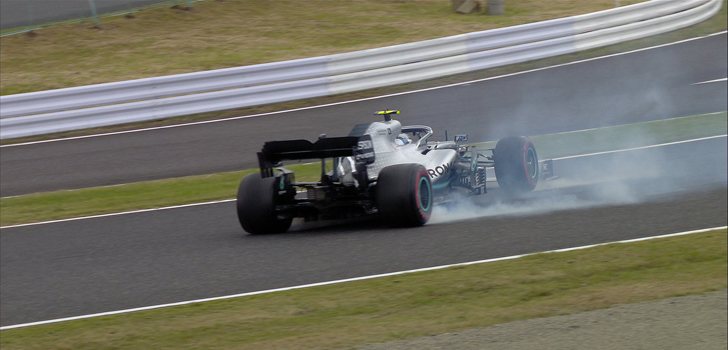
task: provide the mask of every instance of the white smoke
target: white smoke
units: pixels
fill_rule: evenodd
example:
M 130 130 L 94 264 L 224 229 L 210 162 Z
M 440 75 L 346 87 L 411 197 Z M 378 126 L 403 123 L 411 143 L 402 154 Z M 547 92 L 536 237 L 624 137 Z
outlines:
M 500 191 L 494 182 L 488 182 L 494 188 L 482 196 L 465 196 L 453 197 L 446 204 L 435 207 L 430 222 L 434 224 L 485 217 L 534 215 L 557 211 L 604 206 L 622 205 L 649 201 L 664 195 L 692 189 L 702 186 L 726 186 L 725 145 L 718 149 L 713 145 L 697 142 L 691 144 L 645 149 L 556 160 L 554 164 L 556 179 L 541 182 L 535 191 L 516 198 L 510 198 Z M 686 156 L 675 153 L 680 147 L 691 147 Z M 629 135 L 633 137 L 639 137 L 650 144 L 649 135 Z M 625 145 L 615 144 L 613 149 L 620 149 Z M 707 157 L 703 160 L 696 156 Z M 726 139 L 721 139 L 723 146 Z
M 519 216 L 536 215 L 551 212 L 574 209 L 580 209 L 601 206 L 634 203 L 639 201 L 639 197 L 625 185 L 618 183 L 611 184 L 607 187 L 593 186 L 588 182 L 557 179 L 550 183 L 541 186 L 532 194 L 523 196 L 519 198 L 510 198 L 494 193 L 497 189 L 485 195 L 494 197 L 484 198 L 459 196 L 452 199 L 452 201 L 435 207 L 429 223 L 434 224 L 451 222 L 476 218 L 506 216 Z M 576 192 L 569 189 L 587 187 L 586 191 Z

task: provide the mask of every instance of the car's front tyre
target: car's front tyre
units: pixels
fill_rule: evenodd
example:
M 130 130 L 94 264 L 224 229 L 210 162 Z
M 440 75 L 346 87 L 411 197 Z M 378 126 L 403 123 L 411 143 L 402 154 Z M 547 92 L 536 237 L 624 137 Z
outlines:
M 525 137 L 517 136 L 504 138 L 498 141 L 493 152 L 496 179 L 500 187 L 508 193 L 516 195 L 531 191 L 536 187 L 539 177 L 539 170 L 538 157 L 533 143 Z

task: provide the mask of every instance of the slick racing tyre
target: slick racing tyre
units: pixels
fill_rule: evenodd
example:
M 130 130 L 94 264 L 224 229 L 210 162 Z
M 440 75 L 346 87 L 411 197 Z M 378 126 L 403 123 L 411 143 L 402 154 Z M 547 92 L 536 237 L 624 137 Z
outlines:
M 379 174 L 376 187 L 376 204 L 383 219 L 395 226 L 404 226 L 408 227 L 424 225 L 429 220 L 433 205 L 433 199 L 431 182 L 426 170 L 421 164 L 399 164 L 386 167 Z
M 275 202 L 277 194 L 276 186 L 277 178 L 275 177 L 262 178 L 260 174 L 256 173 L 246 176 L 241 182 L 238 190 L 237 199 L 237 213 L 239 221 L 243 229 L 251 234 L 257 234 L 280 233 L 288 230 L 292 221 L 292 217 L 284 218 L 278 217 L 275 212 Z
M 500 187 L 509 194 L 520 194 L 531 191 L 536 187 L 539 177 L 539 167 L 537 154 L 533 143 L 525 137 L 507 137 L 498 141 L 493 152 L 496 179 Z

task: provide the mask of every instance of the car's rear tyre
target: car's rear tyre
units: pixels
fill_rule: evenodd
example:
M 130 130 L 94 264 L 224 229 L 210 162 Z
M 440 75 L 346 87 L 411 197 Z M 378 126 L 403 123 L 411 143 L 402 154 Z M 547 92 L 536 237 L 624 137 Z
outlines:
M 538 157 L 533 143 L 525 137 L 507 137 L 498 141 L 493 152 L 494 156 L 494 163 L 496 179 L 501 188 L 510 194 L 520 194 L 531 191 L 536 187 L 539 176 L 539 170 Z
M 428 173 L 422 165 L 416 164 L 399 164 L 386 167 L 379 172 L 376 188 L 376 202 L 380 214 L 386 222 L 395 226 L 405 226 L 409 227 L 424 225 L 429 219 L 432 211 L 433 203 L 432 186 Z
M 237 199 L 237 213 L 239 221 L 243 229 L 251 234 L 259 234 L 280 233 L 288 230 L 292 221 L 292 217 L 284 218 L 279 218 L 275 211 L 275 205 L 277 193 L 276 186 L 277 182 L 275 177 L 262 178 L 258 173 L 246 176 L 241 182 L 238 190 Z

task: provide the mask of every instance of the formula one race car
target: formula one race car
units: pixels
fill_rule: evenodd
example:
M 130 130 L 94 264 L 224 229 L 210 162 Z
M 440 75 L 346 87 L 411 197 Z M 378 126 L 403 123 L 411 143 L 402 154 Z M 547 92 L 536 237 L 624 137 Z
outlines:
M 377 214 L 395 226 L 420 226 L 427 222 L 436 203 L 446 201 L 456 192 L 472 195 L 486 194 L 486 168 L 494 167 L 496 179 L 501 189 L 511 194 L 520 194 L 534 189 L 542 173 L 550 171 L 550 162 L 539 163 L 536 151 L 531 141 L 524 137 L 507 137 L 497 142 L 495 149 L 489 149 L 490 156 L 482 153 L 473 146 L 465 145 L 468 135 L 456 135 L 453 141 L 429 141 L 434 132 L 430 127 L 421 125 L 403 126 L 391 117 L 400 111 L 388 110 L 375 113 L 383 117 L 384 121 L 356 125 L 347 137 L 328 137 L 321 135 L 315 143 L 304 140 L 293 140 L 266 142 L 258 154 L 260 173 L 248 175 L 240 183 L 237 198 L 237 214 L 243 229 L 252 234 L 287 232 L 294 217 L 301 217 L 307 220 L 343 218 L 360 215 Z M 316 182 L 296 182 L 293 172 L 281 166 L 281 160 L 321 159 L 321 179 Z

